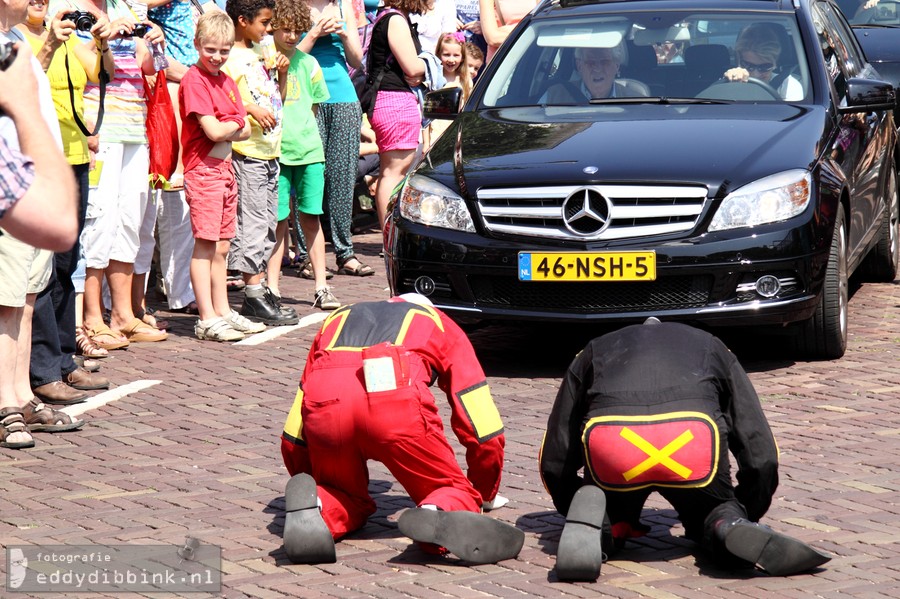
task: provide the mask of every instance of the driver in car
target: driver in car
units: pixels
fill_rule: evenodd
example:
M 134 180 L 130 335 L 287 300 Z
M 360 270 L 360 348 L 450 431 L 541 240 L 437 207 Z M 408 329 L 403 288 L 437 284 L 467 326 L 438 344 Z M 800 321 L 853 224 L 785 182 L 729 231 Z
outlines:
M 604 47 L 576 48 L 574 53 L 575 69 L 579 76 L 580 81 L 569 81 L 551 86 L 540 103 L 557 104 L 585 103 L 592 99 L 600 99 L 622 97 L 648 96 L 649 92 L 646 86 L 638 81 L 618 78 L 620 66 L 627 63 L 627 51 L 621 40 L 617 45 L 608 48 Z
M 751 78 L 758 80 L 775 89 L 783 100 L 790 101 L 803 100 L 804 92 L 801 82 L 792 74 L 780 71 L 779 59 L 782 53 L 782 47 L 775 29 L 779 25 L 768 23 L 756 23 L 746 27 L 740 32 L 735 45 L 735 53 L 738 59 L 738 66 L 724 72 L 724 78 L 729 81 L 746 82 Z

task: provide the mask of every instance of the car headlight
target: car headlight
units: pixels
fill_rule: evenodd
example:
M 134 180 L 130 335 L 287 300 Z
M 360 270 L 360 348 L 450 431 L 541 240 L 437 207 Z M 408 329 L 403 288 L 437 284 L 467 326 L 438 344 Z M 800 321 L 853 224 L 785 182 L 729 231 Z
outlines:
M 408 220 L 426 225 L 470 232 L 475 232 L 474 224 L 464 200 L 457 194 L 447 187 L 429 178 L 418 175 L 413 175 L 408 179 L 399 197 L 399 204 L 400 214 Z
M 811 176 L 808 171 L 796 169 L 784 172 L 761 179 L 744 186 L 728 195 L 722 202 L 709 227 L 709 231 L 715 231 L 759 225 L 787 220 L 803 212 L 809 204 L 811 196 Z

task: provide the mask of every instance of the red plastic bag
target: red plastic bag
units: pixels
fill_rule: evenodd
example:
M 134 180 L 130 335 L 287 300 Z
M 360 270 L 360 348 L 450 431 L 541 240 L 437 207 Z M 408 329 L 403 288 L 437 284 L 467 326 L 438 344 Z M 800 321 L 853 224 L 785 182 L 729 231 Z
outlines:
M 146 130 L 149 144 L 150 164 L 150 186 L 154 189 L 163 188 L 177 167 L 179 144 L 174 108 L 167 87 L 166 79 L 162 71 L 157 74 L 155 85 L 151 88 L 145 77 L 144 86 L 147 108 Z

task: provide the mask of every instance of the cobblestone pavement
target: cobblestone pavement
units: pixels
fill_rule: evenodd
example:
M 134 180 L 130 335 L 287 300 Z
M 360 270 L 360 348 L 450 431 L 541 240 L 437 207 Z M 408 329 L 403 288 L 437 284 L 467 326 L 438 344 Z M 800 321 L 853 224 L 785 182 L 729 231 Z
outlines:
M 170 322 L 170 340 L 156 344 L 135 344 L 105 360 L 103 370 L 121 397 L 85 412 L 86 427 L 76 434 L 36 434 L 37 446 L 29 450 L 0 450 L 0 542 L 4 544 L 181 544 L 187 535 L 222 547 L 224 576 L 221 597 L 555 597 L 560 596 L 665 597 L 896 597 L 900 591 L 900 504 L 900 373 L 897 359 L 900 337 L 900 287 L 896 284 L 864 284 L 854 292 L 850 306 L 851 343 L 844 359 L 830 362 L 794 362 L 783 350 L 783 338 L 758 336 L 752 331 L 728 331 L 723 337 L 750 371 L 779 442 L 782 464 L 779 492 L 765 521 L 834 555 L 834 560 L 816 574 L 786 578 L 717 571 L 686 541 L 670 507 L 652 497 L 643 516 L 653 527 L 651 534 L 606 564 L 596 584 L 560 584 L 552 571 L 562 520 L 553 510 L 537 472 L 537 454 L 549 408 L 565 366 L 587 339 L 599 333 L 579 327 L 493 326 L 471 334 L 507 427 L 507 461 L 501 491 L 512 502 L 491 514 L 526 531 L 526 544 L 517 560 L 467 568 L 454 560 L 426 556 L 396 529 L 396 519 L 411 503 L 383 466 L 371 464 L 371 490 L 380 509 L 365 528 L 337 545 L 338 563 L 319 567 L 289 564 L 281 548 L 284 485 L 289 478 L 280 460 L 278 437 L 317 324 L 296 328 L 258 343 L 222 344 L 198 341 L 191 335 L 194 317 L 161 312 Z M 377 233 L 357 236 L 357 251 L 378 273 L 368 278 L 337 276 L 332 280 L 337 297 L 346 302 L 387 297 Z M 311 308 L 312 283 L 288 273 L 281 288 L 302 316 L 322 314 Z M 151 303 L 163 307 L 151 291 Z

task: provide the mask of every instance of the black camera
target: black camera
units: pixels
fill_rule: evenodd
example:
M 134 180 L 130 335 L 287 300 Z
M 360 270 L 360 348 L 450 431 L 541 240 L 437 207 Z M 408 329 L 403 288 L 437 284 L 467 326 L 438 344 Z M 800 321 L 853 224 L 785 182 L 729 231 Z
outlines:
M 0 70 L 6 70 L 12 63 L 16 59 L 17 51 L 12 42 L 6 42 L 4 43 L 0 43 Z
M 92 13 L 85 11 L 72 11 L 62 15 L 61 19 L 72 21 L 75 25 L 76 30 L 81 31 L 90 31 L 93 26 L 97 23 L 97 19 Z
M 137 23 L 134 27 L 131 33 L 124 33 L 123 36 L 126 37 L 134 37 L 143 38 L 149 30 L 149 26 L 142 23 Z

